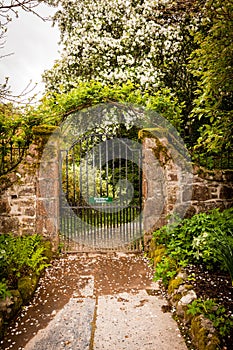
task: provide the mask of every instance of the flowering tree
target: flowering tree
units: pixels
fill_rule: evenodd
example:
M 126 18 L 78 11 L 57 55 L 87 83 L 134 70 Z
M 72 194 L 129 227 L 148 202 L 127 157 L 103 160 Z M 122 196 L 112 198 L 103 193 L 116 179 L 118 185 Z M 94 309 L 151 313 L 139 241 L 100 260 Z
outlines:
M 57 0 L 54 5 L 60 5 L 61 9 L 57 11 L 54 20 L 59 26 L 61 33 L 61 42 L 63 49 L 61 59 L 56 61 L 52 69 L 45 72 L 44 80 L 49 91 L 65 92 L 76 86 L 81 81 L 97 80 L 105 84 L 114 83 L 123 83 L 130 81 L 142 90 L 153 91 L 163 87 L 168 87 L 188 97 L 189 85 L 193 82 L 185 64 L 190 54 L 193 43 L 190 32 L 196 22 L 194 14 L 195 4 L 201 2 L 196 0 L 183 1 L 177 0 L 175 4 L 170 0 L 118 0 L 114 1 L 104 0 L 95 1 L 91 0 L 80 0 L 77 6 L 77 0 Z

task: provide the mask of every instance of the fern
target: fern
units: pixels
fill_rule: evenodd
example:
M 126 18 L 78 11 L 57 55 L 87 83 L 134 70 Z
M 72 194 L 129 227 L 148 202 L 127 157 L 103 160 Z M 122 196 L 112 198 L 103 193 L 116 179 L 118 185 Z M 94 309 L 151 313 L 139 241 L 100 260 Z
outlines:
M 46 263 L 47 259 L 43 254 L 44 250 L 44 247 L 39 247 L 38 249 L 33 252 L 27 263 L 30 268 L 37 274 L 38 274 L 47 267 L 50 266 L 48 265 L 50 264 Z
M 8 284 L 12 287 L 15 287 L 17 284 L 18 278 L 32 273 L 40 274 L 41 271 L 48 266 L 47 259 L 44 253 L 45 249 L 44 244 L 42 238 L 38 235 L 16 237 L 11 234 L 0 236 L 0 281 L 4 279 L 4 278 L 8 280 Z

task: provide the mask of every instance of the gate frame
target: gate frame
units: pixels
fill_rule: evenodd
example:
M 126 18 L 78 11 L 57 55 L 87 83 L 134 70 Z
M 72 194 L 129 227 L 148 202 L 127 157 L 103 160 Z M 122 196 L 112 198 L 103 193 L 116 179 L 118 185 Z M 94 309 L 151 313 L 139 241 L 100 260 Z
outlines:
M 100 134 L 95 133 L 83 136 L 79 139 L 75 140 L 69 148 L 65 149 L 60 149 L 59 156 L 59 192 L 60 190 L 59 196 L 60 238 L 61 241 L 64 246 L 64 252 L 83 252 L 98 251 L 103 252 L 114 251 L 137 252 L 143 251 L 144 244 L 143 231 L 142 206 L 143 201 L 142 196 L 142 181 L 143 177 L 142 170 L 142 148 L 136 150 L 138 154 L 138 161 L 139 189 L 139 205 L 132 208 L 138 208 L 139 212 L 138 219 L 139 231 L 140 233 L 138 238 L 135 238 L 133 242 L 129 242 L 122 244 L 118 246 L 110 247 L 98 247 L 94 246 L 90 247 L 86 245 L 79 242 L 78 244 L 71 241 L 69 241 L 70 236 L 68 234 L 68 240 L 63 238 L 61 234 L 62 223 L 62 219 L 64 215 L 63 210 L 66 209 L 71 209 L 71 207 L 63 205 L 64 199 L 68 192 L 68 163 L 69 151 L 74 149 L 74 147 L 84 141 L 89 140 L 93 137 L 98 138 L 97 146 L 103 142 L 103 138 L 106 138 L 106 140 L 113 140 L 118 139 L 103 133 Z M 66 192 L 64 195 L 63 189 L 63 185 L 62 181 L 63 177 L 62 168 L 64 162 L 63 159 L 65 159 L 66 173 L 65 175 L 67 183 L 66 184 Z M 101 233 L 104 231 L 106 226 L 101 226 Z M 109 227 L 112 231 L 113 227 L 113 222 L 111 222 L 111 227 Z M 62 153 L 66 154 L 64 158 L 62 157 Z M 125 150 L 130 146 L 125 145 Z M 96 226 L 95 226 L 94 233 L 96 235 Z M 72 172 L 72 178 L 76 174 Z M 132 206 L 127 206 L 126 209 L 133 207 Z M 87 154 L 88 150 L 87 148 L 85 155 Z M 122 226 L 122 222 L 120 222 L 120 227 Z M 132 159 L 125 159 L 130 161 Z M 83 208 L 78 206 L 77 206 L 77 208 Z M 107 162 L 102 164 L 105 165 Z M 128 223 L 126 221 L 125 225 Z M 93 235 L 93 232 L 90 233 Z M 74 162 L 73 157 L 72 160 Z

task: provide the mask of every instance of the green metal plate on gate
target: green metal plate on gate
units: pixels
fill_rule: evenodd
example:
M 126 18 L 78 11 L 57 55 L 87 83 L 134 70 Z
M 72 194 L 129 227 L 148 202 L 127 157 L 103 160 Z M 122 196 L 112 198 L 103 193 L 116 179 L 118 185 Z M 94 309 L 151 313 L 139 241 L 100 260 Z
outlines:
M 111 197 L 90 197 L 89 199 L 89 203 L 92 204 L 102 204 L 109 203 L 113 201 L 113 198 Z

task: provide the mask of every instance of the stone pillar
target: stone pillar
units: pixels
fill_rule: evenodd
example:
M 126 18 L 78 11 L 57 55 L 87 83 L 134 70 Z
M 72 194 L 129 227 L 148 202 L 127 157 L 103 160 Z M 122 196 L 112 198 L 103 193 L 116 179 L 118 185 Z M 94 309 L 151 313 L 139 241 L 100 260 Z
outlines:
M 144 129 L 139 132 L 139 137 L 142 141 L 143 163 L 143 182 L 142 186 L 143 204 L 143 217 L 144 243 L 146 248 L 152 236 L 152 233 L 157 229 L 168 223 L 171 217 L 175 215 L 183 217 L 190 203 L 192 192 L 192 168 L 191 164 L 186 164 L 186 158 L 184 158 L 182 153 L 183 149 L 183 145 L 170 144 L 166 135 L 166 131 L 155 129 Z M 186 202 L 183 201 L 183 193 L 186 192 Z
M 40 157 L 38 162 L 36 196 L 37 200 L 36 205 L 36 226 L 35 231 L 51 241 L 54 250 L 57 250 L 59 242 L 59 135 L 59 128 L 44 126 L 34 127 L 33 132 L 35 136 L 35 141 L 38 146 L 38 149 L 40 153 Z
M 154 139 L 150 138 L 143 138 L 143 148 L 142 152 L 143 158 L 143 177 L 142 181 L 143 199 L 143 226 L 144 230 L 147 234 L 159 227 L 165 224 L 167 192 L 164 179 L 165 169 L 161 167 L 159 162 L 154 153 L 156 147 Z

